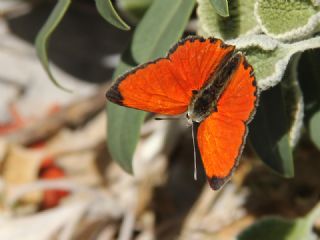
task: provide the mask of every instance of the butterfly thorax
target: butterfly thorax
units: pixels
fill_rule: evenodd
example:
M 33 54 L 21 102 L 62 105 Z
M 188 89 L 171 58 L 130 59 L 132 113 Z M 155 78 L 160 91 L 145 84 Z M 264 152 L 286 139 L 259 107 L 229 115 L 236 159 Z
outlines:
M 218 106 L 218 101 L 221 96 L 226 88 L 232 75 L 236 69 L 238 64 L 240 63 L 241 56 L 240 52 L 228 58 L 224 64 L 219 67 L 213 73 L 205 83 L 203 87 L 199 90 L 193 90 L 193 95 L 190 103 L 188 108 L 187 117 L 189 121 L 195 122 L 199 123 L 209 116 L 213 112 L 219 111 Z

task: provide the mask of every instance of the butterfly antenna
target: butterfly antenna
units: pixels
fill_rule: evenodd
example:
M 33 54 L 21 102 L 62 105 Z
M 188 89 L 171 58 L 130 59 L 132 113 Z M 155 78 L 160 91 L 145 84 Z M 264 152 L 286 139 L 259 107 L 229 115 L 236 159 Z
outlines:
M 153 119 L 158 120 L 178 120 L 182 118 L 180 117 L 156 117 Z
M 197 153 L 196 155 L 195 139 L 194 128 L 195 126 L 193 122 L 192 123 L 192 139 L 193 143 L 194 157 L 194 180 L 197 180 L 197 161 L 196 157 Z

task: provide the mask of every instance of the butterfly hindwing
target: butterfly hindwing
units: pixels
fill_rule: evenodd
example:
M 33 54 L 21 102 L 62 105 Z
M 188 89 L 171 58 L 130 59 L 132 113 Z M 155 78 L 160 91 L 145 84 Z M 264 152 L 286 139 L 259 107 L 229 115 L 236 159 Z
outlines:
M 247 63 L 243 55 L 239 54 L 241 58 L 235 70 L 231 76 L 228 84 L 217 103 L 217 110 L 208 116 L 198 127 L 197 136 L 198 145 L 203 163 L 210 185 L 214 190 L 218 189 L 228 180 L 237 164 L 244 145 L 247 133 L 247 125 L 254 114 L 257 102 L 257 88 L 255 84 L 255 80 L 252 67 Z
M 121 105 L 142 110 L 161 114 L 172 115 L 180 114 L 186 111 L 190 102 L 192 95 L 192 91 L 200 89 L 212 73 L 216 70 L 220 63 L 232 55 L 234 50 L 234 46 L 224 44 L 221 40 L 212 38 L 206 39 L 199 37 L 189 37 L 180 42 L 172 48 L 166 58 L 160 58 L 154 61 L 139 66 L 128 72 L 116 80 L 114 84 L 107 93 L 108 100 Z

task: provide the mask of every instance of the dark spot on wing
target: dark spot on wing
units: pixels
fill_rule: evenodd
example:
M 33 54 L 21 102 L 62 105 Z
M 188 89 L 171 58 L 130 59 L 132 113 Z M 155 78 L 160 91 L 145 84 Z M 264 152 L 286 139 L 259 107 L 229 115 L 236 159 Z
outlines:
M 208 181 L 210 186 L 213 190 L 219 190 L 229 178 L 229 176 L 223 178 L 215 177 L 208 177 Z
M 123 98 L 120 92 L 119 91 L 118 87 L 120 83 L 119 81 L 117 82 L 108 90 L 106 94 L 106 98 L 110 101 L 117 104 L 122 105 L 123 99 Z

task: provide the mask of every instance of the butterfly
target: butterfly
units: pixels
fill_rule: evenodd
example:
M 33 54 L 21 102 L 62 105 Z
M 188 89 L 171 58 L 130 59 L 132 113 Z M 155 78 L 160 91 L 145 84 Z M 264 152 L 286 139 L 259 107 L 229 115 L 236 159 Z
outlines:
M 108 100 L 119 105 L 164 115 L 179 115 L 184 113 L 189 123 L 195 126 L 194 140 L 198 148 L 207 178 L 212 189 L 218 190 L 228 181 L 237 165 L 243 149 L 248 131 L 248 123 L 252 120 L 258 101 L 258 90 L 252 66 L 247 61 L 243 53 L 235 51 L 235 46 L 226 44 L 221 40 L 216 38 L 204 38 L 196 36 L 190 36 L 180 41 L 171 48 L 167 56 L 138 66 L 127 72 L 118 78 L 107 92 L 106 96 Z

